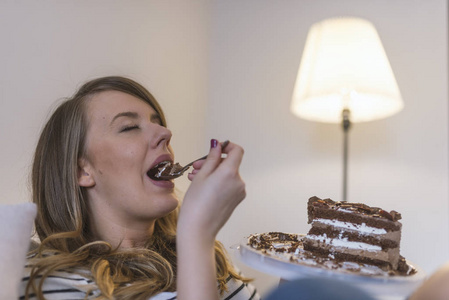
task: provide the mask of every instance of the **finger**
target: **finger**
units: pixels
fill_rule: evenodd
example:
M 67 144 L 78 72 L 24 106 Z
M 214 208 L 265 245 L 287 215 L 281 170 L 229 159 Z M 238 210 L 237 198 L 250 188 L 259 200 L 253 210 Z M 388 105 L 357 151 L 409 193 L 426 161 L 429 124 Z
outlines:
M 198 175 L 204 175 L 206 176 L 212 173 L 217 167 L 220 164 L 221 160 L 221 146 L 218 142 L 217 140 L 213 139 L 211 141 L 211 147 L 208 155 L 201 168 L 201 172 L 198 173 Z
M 232 143 L 228 143 L 230 144 L 224 149 L 223 148 L 223 153 L 226 153 L 227 155 L 222 164 L 225 166 L 227 166 L 238 169 L 242 161 L 244 153 L 244 149 L 240 146 L 236 144 Z
M 198 170 L 201 169 L 201 168 L 205 162 L 205 159 L 203 159 L 201 160 L 195 161 L 192 166 L 193 168 Z
M 192 167 L 195 169 L 199 169 L 197 170 L 201 169 L 201 168 L 205 162 L 205 159 L 201 159 L 196 161 L 192 164 Z M 222 148 L 222 153 L 223 151 L 227 146 L 229 142 L 229 140 L 225 140 L 227 141 L 220 143 Z
M 193 181 L 193 180 L 196 175 L 200 170 L 195 169 L 193 170 L 189 173 L 188 174 L 188 179 L 192 181 Z
M 225 141 L 221 143 L 220 142 L 222 149 L 222 153 L 224 150 L 230 142 L 231 141 L 227 140 Z
M 188 178 L 190 181 L 194 181 L 193 180 L 198 172 L 200 171 L 198 170 L 193 170 L 192 172 L 188 174 Z

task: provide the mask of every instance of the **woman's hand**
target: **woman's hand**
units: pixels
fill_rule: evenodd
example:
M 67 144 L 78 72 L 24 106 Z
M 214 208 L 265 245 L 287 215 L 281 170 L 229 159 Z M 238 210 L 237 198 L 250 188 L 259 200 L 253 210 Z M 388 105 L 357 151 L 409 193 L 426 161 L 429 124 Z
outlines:
M 212 140 L 210 152 L 206 160 L 196 161 L 193 166 L 194 170 L 188 176 L 192 183 L 185 196 L 179 218 L 180 224 L 187 223 L 192 231 L 194 225 L 204 237 L 208 237 L 214 240 L 217 233 L 229 218 L 236 207 L 246 197 L 245 185 L 239 174 L 239 169 L 242 159 L 244 153 L 243 148 L 236 144 L 230 143 L 224 150 L 216 140 Z M 228 156 L 225 158 L 221 158 L 222 150 Z
M 244 152 L 241 146 L 231 143 L 222 151 L 227 154 L 227 158 L 221 159 L 222 147 L 216 140 L 212 140 L 210 153 L 205 161 L 195 162 L 193 174 L 189 174 L 192 183 L 185 195 L 178 219 L 177 234 L 177 252 L 178 266 L 177 287 L 179 300 L 196 300 L 200 299 L 215 300 L 219 299 L 217 287 L 214 245 L 216 235 L 229 218 L 236 207 L 246 197 L 245 185 L 240 176 L 239 169 Z

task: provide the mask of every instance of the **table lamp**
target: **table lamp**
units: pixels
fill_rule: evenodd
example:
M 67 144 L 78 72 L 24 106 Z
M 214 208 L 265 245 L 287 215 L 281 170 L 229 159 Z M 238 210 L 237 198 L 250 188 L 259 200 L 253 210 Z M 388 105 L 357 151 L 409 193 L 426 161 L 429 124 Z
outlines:
M 347 201 L 348 132 L 352 122 L 365 122 L 388 117 L 400 111 L 403 107 L 403 103 L 397 83 L 382 44 L 375 28 L 369 21 L 363 19 L 350 17 L 339 17 L 325 20 L 312 25 L 308 34 L 295 85 L 291 105 L 291 111 L 296 115 L 307 120 L 330 123 L 342 123 L 344 137 L 343 146 L 343 201 Z

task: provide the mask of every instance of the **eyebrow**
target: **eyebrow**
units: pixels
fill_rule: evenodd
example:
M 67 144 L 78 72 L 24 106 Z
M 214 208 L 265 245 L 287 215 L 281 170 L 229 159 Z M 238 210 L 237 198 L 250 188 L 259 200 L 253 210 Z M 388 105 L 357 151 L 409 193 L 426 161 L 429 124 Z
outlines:
M 155 114 L 151 114 L 150 119 L 150 121 L 155 122 L 153 121 L 157 121 L 161 126 L 162 124 L 162 120 L 161 116 L 157 113 L 153 113 Z
M 114 117 L 110 123 L 110 125 L 112 125 L 116 119 L 120 118 L 121 117 L 126 117 L 134 119 L 137 119 L 139 117 L 137 113 L 135 112 L 121 112 L 114 116 Z
M 126 117 L 134 119 L 138 119 L 139 117 L 138 113 L 128 111 L 130 112 L 123 112 L 116 114 L 110 123 L 110 125 L 112 125 L 116 119 L 120 118 L 121 117 Z M 162 120 L 159 114 L 155 113 L 153 114 L 151 114 L 150 119 L 152 121 L 156 121 L 156 120 L 160 123 L 162 123 Z

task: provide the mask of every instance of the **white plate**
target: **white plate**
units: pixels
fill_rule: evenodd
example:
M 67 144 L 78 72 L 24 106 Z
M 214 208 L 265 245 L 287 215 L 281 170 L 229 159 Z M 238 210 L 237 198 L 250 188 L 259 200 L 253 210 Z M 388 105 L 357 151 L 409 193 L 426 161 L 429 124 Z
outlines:
M 276 255 L 272 253 L 264 253 L 253 248 L 247 244 L 248 239 L 244 238 L 238 247 L 238 256 L 241 261 L 247 265 L 259 271 L 288 280 L 310 277 L 330 278 L 350 282 L 363 289 L 375 297 L 381 299 L 403 299 L 411 294 L 422 282 L 426 276 L 422 269 L 408 261 L 407 264 L 413 266 L 417 271 L 415 274 L 406 276 L 367 276 L 344 272 L 337 270 L 333 270 L 315 266 L 311 266 L 289 261 L 289 255 Z

